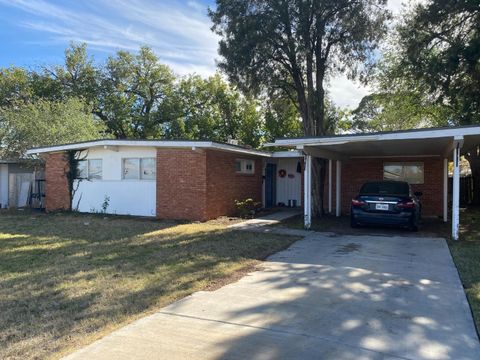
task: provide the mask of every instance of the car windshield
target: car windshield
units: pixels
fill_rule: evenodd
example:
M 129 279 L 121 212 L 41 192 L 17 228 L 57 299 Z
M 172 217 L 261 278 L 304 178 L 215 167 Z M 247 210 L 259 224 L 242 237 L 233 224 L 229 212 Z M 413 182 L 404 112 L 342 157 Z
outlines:
M 408 183 L 404 182 L 395 182 L 391 181 L 387 182 L 385 181 L 383 182 L 375 182 L 365 183 L 362 187 L 360 191 L 360 195 L 397 195 L 408 196 L 409 192 L 409 187 Z

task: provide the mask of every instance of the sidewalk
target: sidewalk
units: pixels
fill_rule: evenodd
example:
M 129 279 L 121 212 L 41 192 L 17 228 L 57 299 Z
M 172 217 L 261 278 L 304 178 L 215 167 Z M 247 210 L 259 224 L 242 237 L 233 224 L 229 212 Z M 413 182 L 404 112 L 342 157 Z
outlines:
M 277 226 L 271 226 L 280 224 L 284 220 L 294 216 L 301 215 L 302 211 L 298 209 L 285 209 L 257 218 L 251 219 L 235 224 L 229 226 L 229 228 L 237 230 L 243 230 L 252 232 L 271 233 L 305 237 L 313 232 L 310 231 L 298 229 L 293 229 Z

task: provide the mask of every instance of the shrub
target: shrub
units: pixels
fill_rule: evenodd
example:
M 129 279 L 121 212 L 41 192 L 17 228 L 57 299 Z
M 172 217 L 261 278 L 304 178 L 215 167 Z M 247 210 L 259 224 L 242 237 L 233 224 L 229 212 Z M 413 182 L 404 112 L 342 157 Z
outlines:
M 253 217 L 258 210 L 262 207 L 262 203 L 260 202 L 255 202 L 253 199 L 249 198 L 242 201 L 236 200 L 235 199 L 236 214 L 238 217 L 245 218 Z

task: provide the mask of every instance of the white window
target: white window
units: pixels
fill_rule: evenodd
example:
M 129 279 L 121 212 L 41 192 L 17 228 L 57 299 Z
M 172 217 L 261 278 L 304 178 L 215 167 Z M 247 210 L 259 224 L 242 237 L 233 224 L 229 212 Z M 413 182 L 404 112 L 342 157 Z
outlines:
M 124 158 L 123 161 L 123 179 L 132 180 L 156 180 L 156 163 L 155 158 Z
M 101 159 L 89 159 L 87 160 L 83 160 L 79 161 L 78 166 L 78 178 L 82 179 L 97 180 L 102 180 L 102 166 L 103 164 Z
M 405 181 L 411 184 L 424 184 L 424 163 L 384 163 L 383 171 L 383 175 L 384 179 L 388 180 L 392 180 Z
M 235 164 L 235 169 L 236 173 L 249 174 L 254 174 L 255 170 L 255 162 L 254 160 L 244 159 L 236 159 Z

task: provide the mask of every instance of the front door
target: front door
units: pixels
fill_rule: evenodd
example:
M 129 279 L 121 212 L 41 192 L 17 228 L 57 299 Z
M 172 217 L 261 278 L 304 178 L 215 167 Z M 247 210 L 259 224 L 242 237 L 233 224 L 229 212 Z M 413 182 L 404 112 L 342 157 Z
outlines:
M 265 197 L 266 207 L 271 207 L 276 205 L 276 174 L 277 164 L 266 164 L 265 179 Z

